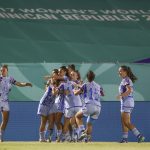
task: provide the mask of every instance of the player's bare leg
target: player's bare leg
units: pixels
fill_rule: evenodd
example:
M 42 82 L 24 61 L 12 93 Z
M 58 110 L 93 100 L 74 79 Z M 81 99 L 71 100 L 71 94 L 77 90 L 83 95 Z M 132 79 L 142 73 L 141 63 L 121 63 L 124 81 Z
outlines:
M 6 129 L 9 118 L 9 111 L 3 111 L 1 112 L 2 116 L 2 121 L 0 127 L 0 142 L 3 142 L 3 138 L 5 129 Z

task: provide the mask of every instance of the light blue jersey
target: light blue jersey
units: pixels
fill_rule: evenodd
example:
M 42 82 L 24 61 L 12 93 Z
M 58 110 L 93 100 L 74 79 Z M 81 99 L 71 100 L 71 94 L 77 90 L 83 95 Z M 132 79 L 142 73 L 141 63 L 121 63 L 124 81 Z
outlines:
M 73 94 L 73 99 L 74 107 L 82 107 L 83 106 L 80 95 L 74 95 L 74 92 Z M 77 81 L 75 82 L 76 81 L 71 81 L 72 87 L 73 89 L 72 90 L 76 89 L 75 85 L 79 83 Z
M 48 86 L 47 90 L 45 92 L 40 101 L 40 105 L 41 104 L 45 106 L 52 107 L 55 101 L 55 95 L 52 94 L 52 86 Z
M 121 112 L 124 112 L 131 113 L 134 107 L 134 103 L 133 94 L 134 90 L 133 89 L 133 83 L 129 77 L 127 77 L 123 79 L 122 80 L 119 86 L 119 94 L 121 94 L 125 92 L 126 92 L 127 89 L 126 88 L 127 85 L 130 86 L 131 90 L 131 92 L 128 96 L 124 97 L 122 97 L 121 102 Z
M 12 85 L 15 85 L 16 81 L 13 77 L 8 76 L 6 77 L 0 76 L 0 101 L 5 101 L 3 102 L 8 101 L 8 97 L 10 90 L 11 92 Z
M 99 84 L 95 83 L 97 82 L 91 81 L 93 82 L 88 82 L 83 84 L 81 88 L 83 91 L 83 95 L 85 103 L 85 104 L 90 103 L 94 104 L 98 106 L 101 106 L 100 99 L 101 93 L 100 95 L 102 88 Z
M 123 79 L 122 80 L 119 86 L 119 93 L 121 94 L 125 92 L 126 92 L 126 87 L 127 85 L 131 87 L 131 93 L 126 97 L 121 98 L 124 100 L 130 97 L 133 98 L 133 83 L 129 77 L 127 77 Z
M 58 96 L 56 97 L 55 101 L 57 112 L 64 112 L 64 101 L 65 97 L 64 90 L 64 82 L 60 84 L 58 88 L 59 92 Z
M 64 87 L 65 90 L 69 92 L 69 94 L 65 96 L 65 108 L 68 108 L 66 109 L 74 107 L 74 98 L 73 87 L 72 82 L 68 80 L 69 81 L 65 82 Z

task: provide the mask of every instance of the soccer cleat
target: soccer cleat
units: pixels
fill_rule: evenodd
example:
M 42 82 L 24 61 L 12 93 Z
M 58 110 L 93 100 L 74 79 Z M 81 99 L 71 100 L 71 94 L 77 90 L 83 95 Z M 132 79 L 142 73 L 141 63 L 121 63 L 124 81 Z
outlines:
M 123 138 L 120 142 L 121 143 L 128 143 L 127 138 Z
M 73 142 L 78 142 L 78 134 L 76 132 L 73 138 Z
M 48 142 L 44 139 L 39 139 L 39 142 Z
M 51 142 L 52 141 L 52 137 L 50 135 L 49 138 L 48 137 L 47 142 Z
M 87 135 L 87 139 L 89 143 L 90 142 L 92 141 L 92 136 L 91 135 Z
M 81 135 L 78 140 L 81 141 L 86 138 L 87 138 L 87 134 L 84 132 L 82 132 Z
M 70 135 L 66 135 L 65 138 L 66 143 L 67 142 L 71 142 L 72 140 L 71 141 L 71 136 Z
M 145 141 L 145 137 L 141 135 L 139 135 L 138 139 L 138 143 L 141 143 Z
M 60 137 L 57 137 L 56 142 L 60 143 L 58 142 L 60 142 Z
M 0 132 L 0 142 L 3 142 L 2 134 Z

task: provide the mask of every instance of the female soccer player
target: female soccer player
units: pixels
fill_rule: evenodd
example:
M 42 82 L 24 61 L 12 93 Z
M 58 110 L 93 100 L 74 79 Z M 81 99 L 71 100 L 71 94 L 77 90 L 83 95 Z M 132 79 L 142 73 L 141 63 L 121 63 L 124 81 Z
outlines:
M 87 74 L 87 76 L 88 82 L 82 85 L 81 89 L 74 91 L 75 95 L 79 94 L 83 92 L 85 104 L 85 106 L 82 110 L 77 113 L 75 117 L 76 117 L 76 122 L 78 126 L 79 134 L 79 140 L 81 140 L 85 138 L 87 141 L 91 139 L 92 128 L 92 124 L 94 120 L 98 119 L 98 118 L 100 114 L 101 109 L 100 96 L 104 96 L 103 91 L 101 86 L 95 82 L 94 83 L 95 75 L 92 71 L 89 71 Z M 86 131 L 82 121 L 83 115 L 87 117 L 87 128 Z
M 64 112 L 64 105 L 65 95 L 64 82 L 67 82 L 69 80 L 68 75 L 68 71 L 66 67 L 65 66 L 61 66 L 63 67 L 60 67 L 59 72 L 59 77 L 55 79 L 59 81 L 60 81 L 60 85 L 58 87 L 58 95 L 56 99 L 55 100 L 56 110 L 57 108 L 56 112 L 56 116 L 55 121 L 57 128 L 57 140 L 55 141 L 59 142 L 60 142 L 60 141 L 62 137 L 62 131 L 63 127 L 61 122 Z
M 76 65 L 72 64 L 67 66 L 69 78 L 71 79 L 71 72 L 74 71 L 75 71 L 75 66 Z
M 9 103 L 8 95 L 11 90 L 13 84 L 14 85 L 21 87 L 29 86 L 32 87 L 32 84 L 30 83 L 25 83 L 16 81 L 13 77 L 9 76 L 8 75 L 8 66 L 6 65 L 2 65 L 1 69 L 0 82 L 0 109 L 2 116 L 2 120 L 0 128 L 0 142 L 4 141 L 3 140 L 4 132 L 6 128 L 9 118 L 9 114 L 10 108 L 9 110 L 9 105 L 8 101 Z
M 74 94 L 73 90 L 78 83 L 77 79 L 77 75 L 76 71 L 72 71 L 70 74 L 70 80 L 68 80 L 68 81 L 64 83 L 64 88 L 66 92 L 67 90 L 68 94 L 66 94 L 65 99 L 64 107 L 65 109 L 64 114 L 65 118 L 63 132 L 64 139 L 65 141 L 69 141 L 70 142 L 71 140 L 75 141 L 74 138 L 75 133 L 76 129 L 76 125 L 74 117 L 76 113 L 82 109 L 82 103 L 79 95 L 74 95 Z M 70 134 L 72 131 L 72 137 Z M 72 130 L 71 128 L 72 126 Z
M 119 75 L 122 79 L 122 80 L 119 87 L 119 95 L 117 97 L 121 102 L 121 115 L 122 127 L 123 133 L 122 140 L 119 142 L 123 143 L 127 143 L 128 135 L 128 130 L 131 130 L 136 137 L 138 138 L 138 142 L 144 142 L 145 138 L 141 134 L 131 122 L 130 117 L 131 119 L 131 113 L 134 107 L 134 103 L 133 92 L 134 92 L 133 88 L 133 84 L 137 79 L 137 78 L 132 72 L 130 68 L 131 67 L 125 66 L 121 66 L 119 69 Z
M 55 100 L 55 96 L 57 93 L 55 91 L 55 83 L 51 77 L 51 81 L 40 101 L 38 108 L 38 110 L 37 114 L 41 116 L 41 122 L 39 130 L 39 138 L 40 136 L 39 141 L 42 142 L 46 142 L 45 135 L 45 129 L 47 121 L 48 121 L 49 125 L 48 126 L 48 135 L 49 133 L 48 138 L 49 142 L 51 142 L 52 128 L 53 130 L 54 122 L 54 114 L 53 116 L 54 112 L 53 107 Z
M 58 69 L 54 69 L 52 72 L 51 81 L 48 81 L 47 87 L 50 86 L 52 86 L 53 91 L 52 92 L 53 96 L 54 94 L 54 100 L 51 108 L 50 109 L 49 114 L 47 119 L 48 121 L 47 133 L 46 134 L 48 137 L 47 141 L 50 142 L 52 141 L 53 131 L 54 131 L 55 119 L 56 112 L 57 108 L 56 110 L 55 100 L 58 94 L 58 90 L 57 88 L 59 84 L 59 81 L 55 79 L 58 78 L 58 71 L 59 73 Z
M 82 86 L 81 85 L 81 78 L 79 77 L 79 73 L 76 69 L 75 71 L 72 71 L 70 75 L 71 75 L 71 85 L 73 88 L 72 90 L 73 96 L 72 95 L 73 100 L 73 104 L 72 108 L 69 109 L 71 110 L 69 110 L 72 115 L 70 119 L 70 123 L 72 128 L 72 141 L 76 142 L 77 140 L 77 125 L 75 119 L 75 117 L 76 113 L 80 111 L 81 109 L 82 111 L 82 107 L 83 105 L 81 99 L 82 98 L 78 95 L 74 95 L 74 92 L 73 91 L 79 89 L 78 87 Z

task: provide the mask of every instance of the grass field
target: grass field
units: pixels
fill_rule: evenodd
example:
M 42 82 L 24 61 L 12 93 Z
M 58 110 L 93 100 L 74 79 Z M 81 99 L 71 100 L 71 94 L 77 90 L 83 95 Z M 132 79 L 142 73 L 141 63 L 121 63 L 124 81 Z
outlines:
M 124 144 L 109 142 L 100 142 L 82 143 L 48 143 L 30 142 L 2 142 L 4 143 L 0 143 L 0 150 L 150 150 L 150 143 L 128 143 Z

